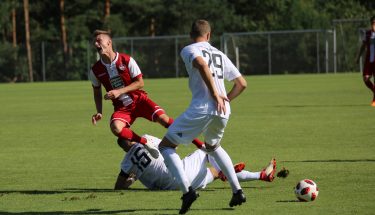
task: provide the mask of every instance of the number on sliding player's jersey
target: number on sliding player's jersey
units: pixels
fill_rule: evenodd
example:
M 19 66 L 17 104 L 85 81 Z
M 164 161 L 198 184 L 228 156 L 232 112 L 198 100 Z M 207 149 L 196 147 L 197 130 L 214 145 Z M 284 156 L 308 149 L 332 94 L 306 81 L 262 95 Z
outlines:
M 146 169 L 147 167 L 151 162 L 151 160 L 148 154 L 139 146 L 135 148 L 135 150 L 132 156 L 131 155 L 131 160 L 133 164 L 137 166 L 139 170 L 143 172 L 145 167 Z

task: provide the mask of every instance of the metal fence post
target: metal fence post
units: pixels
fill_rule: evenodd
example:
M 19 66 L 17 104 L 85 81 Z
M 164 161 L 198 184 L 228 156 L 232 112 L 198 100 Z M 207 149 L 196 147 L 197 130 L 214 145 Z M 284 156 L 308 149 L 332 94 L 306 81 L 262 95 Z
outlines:
M 319 33 L 321 32 L 317 32 L 316 35 L 316 43 L 317 59 L 317 73 L 320 73 L 320 55 L 319 51 L 320 53 L 319 44 Z
M 333 58 L 334 62 L 333 62 L 334 64 L 334 73 L 338 72 L 337 71 L 337 50 L 336 35 L 336 26 L 334 23 L 333 34 L 333 56 L 334 60 Z
M 228 55 L 228 51 L 227 44 L 226 34 L 224 34 L 223 37 L 223 44 L 224 48 L 223 46 L 224 52 L 227 56 Z
M 133 39 L 129 40 L 131 41 L 131 56 L 133 56 Z
M 328 33 L 326 29 L 325 34 L 325 67 L 326 73 L 328 73 L 329 65 L 328 67 L 329 63 L 329 48 L 328 37 L 327 33 Z
M 239 71 L 240 69 L 239 54 L 239 49 L 237 45 L 235 48 L 236 66 Z
M 362 56 L 361 54 L 359 61 L 359 71 L 362 72 L 363 71 Z M 359 29 L 359 40 L 361 43 L 362 37 L 361 32 L 362 34 L 361 29 Z
M 89 74 L 90 68 L 90 42 L 86 43 L 86 54 L 87 56 L 86 55 L 87 59 L 87 71 Z
M 175 41 L 175 64 L 176 74 L 176 78 L 179 77 L 179 73 L 178 58 L 178 39 L 176 36 Z
M 272 55 L 271 50 L 271 35 L 269 32 L 268 37 L 268 65 L 269 75 L 273 74 L 272 73 L 272 64 L 271 53 Z
M 43 40 L 41 44 L 42 60 L 42 76 L 43 82 L 46 82 L 46 78 L 45 63 L 45 45 Z

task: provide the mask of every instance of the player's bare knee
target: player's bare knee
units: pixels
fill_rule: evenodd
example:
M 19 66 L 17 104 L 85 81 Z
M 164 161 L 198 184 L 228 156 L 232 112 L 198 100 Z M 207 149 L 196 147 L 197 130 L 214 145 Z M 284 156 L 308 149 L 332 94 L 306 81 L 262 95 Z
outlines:
M 208 152 L 212 152 L 216 150 L 216 149 L 220 147 L 220 144 L 219 143 L 212 145 L 211 145 L 207 143 L 205 143 L 206 151 Z
M 116 121 L 115 121 L 111 123 L 110 127 L 113 134 L 117 136 L 119 135 L 124 127 L 124 124 L 122 123 L 116 123 Z

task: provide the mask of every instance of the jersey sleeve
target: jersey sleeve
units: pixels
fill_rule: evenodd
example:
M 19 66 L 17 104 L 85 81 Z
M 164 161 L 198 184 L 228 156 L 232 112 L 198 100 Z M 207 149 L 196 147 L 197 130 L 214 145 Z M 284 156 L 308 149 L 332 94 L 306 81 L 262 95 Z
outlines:
M 94 74 L 92 69 L 91 69 L 88 75 L 88 77 L 94 87 L 99 87 L 101 86 L 101 82 L 98 80 Z
M 130 75 L 130 76 L 132 79 L 141 75 L 142 75 L 141 71 L 135 60 L 131 57 L 130 58 L 128 66 Z
M 224 62 L 225 67 L 224 69 L 225 73 L 224 74 L 224 78 L 229 81 L 231 81 L 241 76 L 241 74 L 238 69 L 234 66 L 230 59 L 225 55 L 224 56 L 223 54 L 225 63 Z
M 198 57 L 201 56 L 202 56 L 202 52 L 201 52 L 196 48 L 190 46 L 186 46 L 180 53 L 181 57 L 185 63 L 185 64 L 189 64 L 192 65 L 193 60 Z

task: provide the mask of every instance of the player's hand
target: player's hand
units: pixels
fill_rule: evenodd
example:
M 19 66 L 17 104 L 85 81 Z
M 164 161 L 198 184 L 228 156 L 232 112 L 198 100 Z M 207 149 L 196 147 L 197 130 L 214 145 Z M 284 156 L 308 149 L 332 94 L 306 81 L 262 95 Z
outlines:
M 217 105 L 217 111 L 220 113 L 226 114 L 226 110 L 225 101 L 229 102 L 229 99 L 225 96 L 219 95 L 215 98 Z
M 118 98 L 121 94 L 119 90 L 112 90 L 108 92 L 104 95 L 104 99 L 107 100 L 114 99 Z
M 93 115 L 92 118 L 92 124 L 95 125 L 98 123 L 96 122 L 102 119 L 102 114 L 101 113 L 97 113 Z

